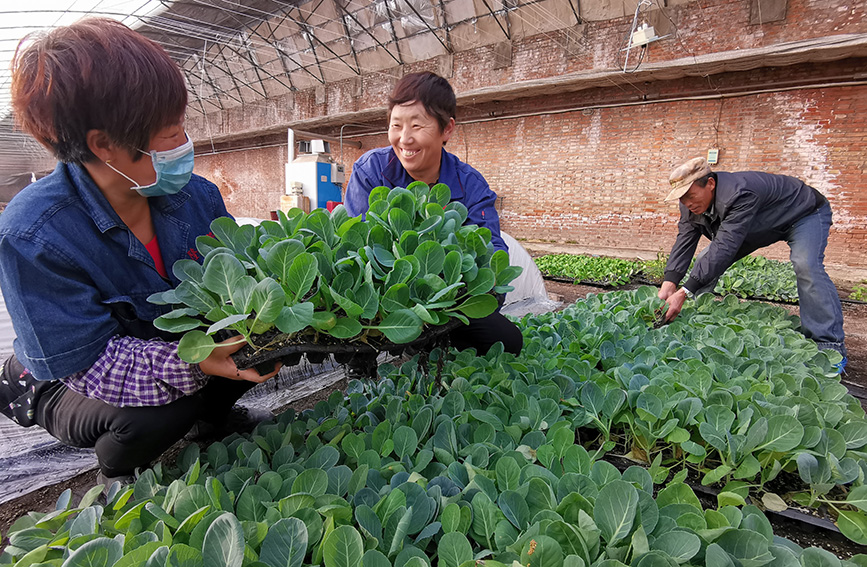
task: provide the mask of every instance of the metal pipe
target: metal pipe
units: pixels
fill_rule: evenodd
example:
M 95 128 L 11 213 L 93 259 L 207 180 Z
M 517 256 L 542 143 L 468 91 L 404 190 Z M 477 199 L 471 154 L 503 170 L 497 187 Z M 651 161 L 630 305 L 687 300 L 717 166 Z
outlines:
M 339 137 L 340 145 L 340 164 L 345 166 L 343 158 L 343 146 L 344 140 L 343 129 L 347 126 L 367 127 L 364 125 L 349 123 L 341 125 Z M 357 148 L 361 149 L 362 145 L 359 141 Z

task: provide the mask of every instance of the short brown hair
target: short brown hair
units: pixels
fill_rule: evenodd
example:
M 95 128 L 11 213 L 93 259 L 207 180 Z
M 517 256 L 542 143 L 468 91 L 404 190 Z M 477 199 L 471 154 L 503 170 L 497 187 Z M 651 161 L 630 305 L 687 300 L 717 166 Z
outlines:
M 389 118 L 394 106 L 415 102 L 420 102 L 428 113 L 437 120 L 441 133 L 448 126 L 450 119 L 455 118 L 456 108 L 456 97 L 453 89 L 447 80 L 431 72 L 421 72 L 406 75 L 399 80 L 395 87 L 389 100 L 388 112 Z
M 11 88 L 13 109 L 19 126 L 47 148 L 61 161 L 81 164 L 96 159 L 87 146 L 86 133 L 94 129 L 104 131 L 113 142 L 141 157 L 136 148 L 146 149 L 153 135 L 161 129 L 181 122 L 187 103 L 187 93 L 182 73 L 176 64 L 160 46 L 115 20 L 100 18 L 89 18 L 67 26 L 27 36 L 20 43 L 13 59 Z

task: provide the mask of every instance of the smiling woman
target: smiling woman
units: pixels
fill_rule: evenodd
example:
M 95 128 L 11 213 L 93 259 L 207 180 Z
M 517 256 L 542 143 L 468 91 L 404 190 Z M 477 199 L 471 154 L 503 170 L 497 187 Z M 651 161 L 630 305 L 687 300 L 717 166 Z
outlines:
M 28 186 L 12 200 L 0 219 L 0 283 L 17 337 L 13 354 L 0 370 L 0 411 L 24 426 L 39 424 L 66 445 L 95 448 L 104 478 L 126 477 L 158 456 L 188 431 L 198 418 L 221 423 L 237 398 L 253 385 L 275 375 L 239 370 L 229 356 L 242 346 L 236 341 L 218 348 L 198 365 L 178 359 L 176 336 L 157 330 L 152 323 L 165 309 L 147 302 L 147 296 L 173 288 L 180 281 L 165 269 L 195 249 L 196 237 L 209 233 L 211 220 L 228 215 L 217 187 L 193 173 L 193 147 L 182 126 L 187 97 L 182 73 L 161 47 L 112 19 L 88 19 L 25 40 L 13 63 L 12 100 L 19 126 L 50 150 L 61 162 L 52 174 Z
M 389 141 L 392 146 L 370 150 L 355 162 L 346 191 L 345 206 L 351 216 L 367 213 L 370 196 L 376 187 L 407 187 L 418 181 L 431 185 L 442 184 L 450 188 L 450 202 L 460 202 L 469 212 L 464 224 L 475 225 L 490 230 L 493 248 L 509 252 L 501 236 L 498 214 L 494 206 L 497 197 L 481 174 L 444 149 L 455 128 L 456 98 L 453 89 L 446 79 L 429 72 L 407 74 L 396 84 L 389 101 Z M 523 341 L 520 330 L 498 310 L 489 316 L 473 321 L 451 333 L 451 343 L 459 349 L 475 348 L 482 354 L 497 342 L 502 342 L 507 351 L 517 354 L 521 351 Z

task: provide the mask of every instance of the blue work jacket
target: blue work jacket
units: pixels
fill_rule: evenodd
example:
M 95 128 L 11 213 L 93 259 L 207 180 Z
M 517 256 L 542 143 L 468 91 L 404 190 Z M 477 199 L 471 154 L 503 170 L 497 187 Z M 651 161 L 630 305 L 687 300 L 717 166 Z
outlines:
M 467 224 L 474 224 L 490 229 L 494 247 L 508 252 L 508 248 L 500 234 L 500 222 L 495 206 L 497 195 L 490 188 L 483 176 L 476 170 L 443 149 L 438 183 L 446 184 L 451 189 L 451 200 L 461 202 L 468 210 Z M 357 216 L 367 211 L 370 192 L 377 186 L 398 187 L 407 187 L 414 180 L 401 164 L 392 147 L 389 146 L 368 151 L 354 163 L 350 179 L 347 185 L 344 205 L 351 216 Z
M 61 163 L 50 175 L 31 184 L 14 197 L 0 217 L 0 285 L 17 336 L 14 345 L 16 357 L 39 380 L 58 379 L 90 368 L 103 351 L 112 336 L 119 335 L 150 339 L 162 335 L 151 322 L 170 308 L 147 303 L 147 296 L 173 288 L 180 283 L 172 272 L 173 263 L 183 257 L 201 261 L 195 245 L 196 236 L 210 233 L 211 220 L 228 214 L 218 188 L 195 174 L 184 189 L 175 195 L 149 198 L 152 219 L 168 279 L 160 276 L 148 251 L 121 220 L 84 168 L 78 165 Z

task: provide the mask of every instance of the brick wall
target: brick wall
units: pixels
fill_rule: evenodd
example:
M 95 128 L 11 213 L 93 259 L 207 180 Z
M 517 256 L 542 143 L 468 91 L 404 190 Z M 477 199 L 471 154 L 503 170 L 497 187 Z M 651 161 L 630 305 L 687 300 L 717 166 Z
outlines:
M 286 161 L 286 142 L 281 146 L 216 153 L 198 150 L 194 172 L 205 177 L 217 185 L 223 195 L 228 211 L 236 217 L 270 218 L 270 211 L 279 209 L 280 195 L 284 194 L 284 165 Z
M 459 126 L 447 149 L 480 171 L 500 197 L 502 228 L 518 238 L 574 244 L 594 250 L 667 251 L 675 240 L 677 206 L 661 202 L 671 167 L 714 146 L 720 148 L 719 171 L 759 170 L 794 175 L 819 188 L 830 200 L 836 216 L 826 256 L 829 266 L 867 270 L 867 193 L 863 180 L 867 170 L 867 85 L 795 88 L 805 82 L 833 84 L 842 77 L 862 77 L 867 59 L 855 57 L 840 61 L 767 68 L 666 81 L 645 82 L 496 102 L 463 104 L 458 113 Z M 647 53 L 653 61 L 677 59 L 690 55 L 764 46 L 791 40 L 867 31 L 864 3 L 809 0 L 789 0 L 786 20 L 751 26 L 749 0 L 718 0 L 698 3 L 674 1 L 655 24 L 659 33 L 679 32 L 679 39 L 656 43 Z M 584 70 L 616 67 L 616 48 L 630 25 L 632 17 L 586 23 L 577 30 L 560 30 L 514 39 L 510 65 L 494 69 L 495 47 L 485 46 L 455 54 L 448 62 L 438 58 L 404 67 L 403 71 L 452 69 L 450 79 L 457 93 Z M 234 215 L 264 217 L 277 206 L 283 186 L 284 146 L 210 155 L 197 160 L 197 170 L 219 185 Z M 229 132 L 282 121 L 322 120 L 335 113 L 381 109 L 399 72 L 365 75 L 357 80 L 329 84 L 319 104 L 312 90 L 295 93 L 290 100 L 275 102 L 275 114 L 265 117 L 243 109 L 222 116 L 213 131 Z M 388 144 L 383 134 L 361 138 L 363 149 L 344 148 L 344 161 L 349 176 L 352 162 L 365 150 Z M 786 245 L 774 245 L 767 254 L 784 260 L 788 255 Z
M 867 170 L 864 147 L 867 138 L 867 86 L 797 90 L 716 100 L 683 101 L 599 109 L 461 124 L 446 149 L 478 169 L 501 198 L 501 227 L 518 239 L 576 244 L 591 249 L 667 252 L 675 239 L 678 216 L 676 204 L 663 202 L 670 168 L 691 156 L 706 155 L 708 147 L 720 147 L 720 162 L 715 168 L 724 171 L 759 170 L 796 176 L 816 187 L 829 198 L 835 214 L 827 254 L 828 265 L 867 269 L 867 192 L 862 181 Z M 385 135 L 363 138 L 364 149 L 388 144 Z M 772 258 L 787 259 L 788 251 L 784 244 L 765 251 Z M 363 150 L 346 150 L 346 168 Z M 545 100 L 522 101 L 522 107 L 544 106 Z

